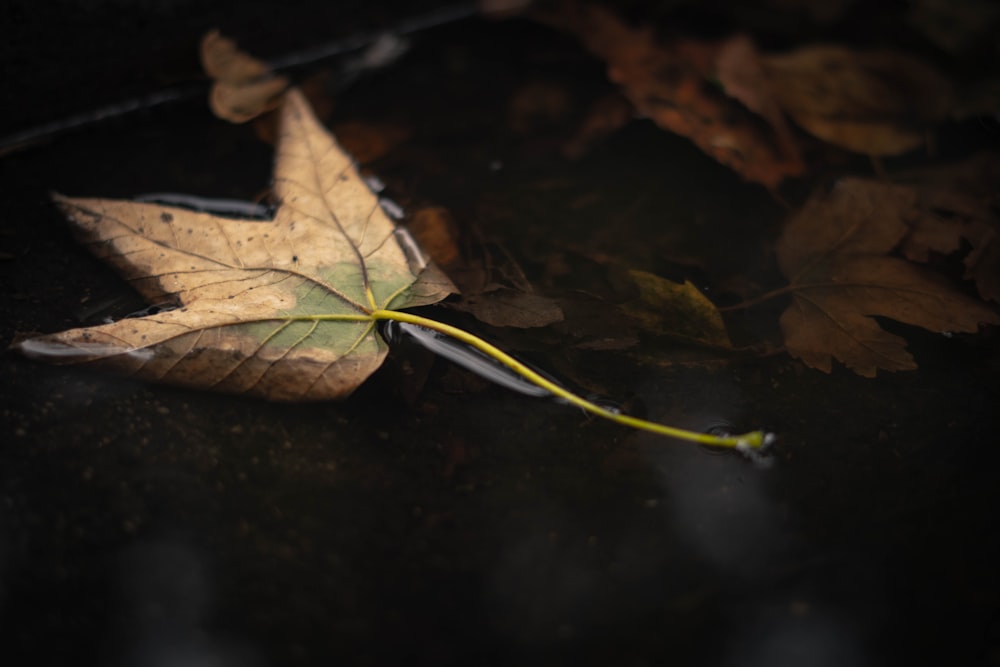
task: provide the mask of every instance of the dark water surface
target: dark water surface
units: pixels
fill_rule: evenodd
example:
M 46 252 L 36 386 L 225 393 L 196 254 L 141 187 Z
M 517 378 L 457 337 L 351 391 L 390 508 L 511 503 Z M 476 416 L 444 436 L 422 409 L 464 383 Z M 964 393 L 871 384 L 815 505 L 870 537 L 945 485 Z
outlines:
M 838 368 L 828 376 L 780 356 L 708 365 L 672 365 L 671 343 L 651 338 L 626 351 L 577 350 L 573 318 L 563 327 L 514 333 L 481 326 L 476 330 L 649 418 L 694 429 L 764 427 L 781 435 L 767 465 L 599 422 L 566 407 L 505 392 L 438 361 L 421 387 L 401 387 L 402 365 L 427 362 L 407 349 L 343 404 L 281 405 L 157 386 L 3 356 L 0 419 L 0 660 L 3 664 L 214 665 L 764 665 L 1000 664 L 1000 587 L 998 563 L 998 355 L 994 336 L 946 338 L 901 326 L 922 369 L 865 380 Z M 384 122 L 408 127 L 410 139 L 371 166 L 406 208 L 439 204 L 516 258 L 542 293 L 597 292 L 615 281 L 613 265 L 690 279 L 714 297 L 734 281 L 759 281 L 760 291 L 781 285 L 767 251 L 785 212 L 771 197 L 648 122 L 636 122 L 574 162 L 561 157 L 558 145 L 573 133 L 573 117 L 519 134 L 510 129 L 509 100 L 527 82 L 562 86 L 580 109 L 609 90 L 602 68 L 568 40 L 528 24 L 473 23 L 421 38 L 402 62 L 351 87 L 337 102 L 330 122 Z M 272 152 L 248 129 L 214 120 L 199 100 L 96 126 L 0 160 L 3 333 L 59 330 L 124 315 L 143 306 L 123 281 L 74 242 L 46 193 L 125 197 L 161 191 L 250 199 L 267 188 Z M 765 308 L 730 320 L 746 338 L 775 336 L 777 310 Z

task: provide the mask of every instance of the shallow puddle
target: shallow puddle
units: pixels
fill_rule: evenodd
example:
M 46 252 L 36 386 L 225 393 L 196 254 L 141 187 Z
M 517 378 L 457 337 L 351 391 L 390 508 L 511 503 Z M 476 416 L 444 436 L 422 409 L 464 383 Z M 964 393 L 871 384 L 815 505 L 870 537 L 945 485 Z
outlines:
M 402 346 L 379 373 L 344 404 L 280 405 L 136 382 L 4 355 L 0 416 L 0 603 L 5 653 L 41 664 L 396 665 L 655 664 L 764 665 L 997 664 L 1000 647 L 1000 582 L 996 579 L 998 379 L 995 334 L 947 337 L 888 323 L 908 339 L 921 370 L 862 379 L 839 367 L 827 376 L 779 354 L 726 357 L 684 354 L 665 338 L 621 331 L 599 304 L 620 291 L 625 268 L 691 281 L 711 298 L 735 301 L 739 285 L 764 291 L 781 283 L 769 250 L 786 212 L 763 188 L 749 185 L 681 139 L 639 120 L 571 160 L 561 152 L 581 114 L 512 120 L 510 102 L 526 84 L 548 86 L 582 109 L 610 89 L 601 66 L 565 36 L 518 21 L 465 24 L 428 33 L 397 64 L 353 83 L 337 99 L 327 125 L 363 123 L 401 128 L 406 138 L 366 166 L 405 209 L 445 206 L 502 267 L 511 257 L 536 292 L 572 301 L 564 323 L 524 331 L 489 327 L 458 311 L 425 310 L 470 328 L 587 392 L 617 400 L 630 414 L 699 431 L 769 429 L 780 438 L 761 460 L 684 444 L 592 419 L 574 408 L 509 392 L 413 347 Z M 195 99 L 79 131 L 0 159 L 3 336 L 93 324 L 145 308 L 124 282 L 76 243 L 46 194 L 128 197 L 157 191 L 252 201 L 269 186 L 271 151 L 249 128 L 224 124 Z M 726 320 L 744 342 L 776 339 L 778 310 L 763 307 Z

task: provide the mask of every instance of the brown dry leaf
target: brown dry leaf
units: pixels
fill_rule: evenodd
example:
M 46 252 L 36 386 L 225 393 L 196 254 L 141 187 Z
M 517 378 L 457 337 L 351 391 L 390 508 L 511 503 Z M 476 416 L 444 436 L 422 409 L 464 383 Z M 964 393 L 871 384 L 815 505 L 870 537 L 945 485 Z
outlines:
M 535 293 L 518 265 L 507 255 L 498 266 L 484 244 L 479 245 L 481 256 L 465 257 L 459 247 L 459 228 L 448 210 L 442 207 L 428 207 L 416 211 L 406 227 L 435 262 L 447 271 L 458 287 L 462 297 L 459 301 L 447 304 L 453 309 L 469 313 L 481 321 L 496 327 L 507 326 L 521 328 L 543 327 L 563 320 L 564 314 L 558 303 L 551 298 Z
M 454 309 L 470 313 L 479 320 L 493 326 L 507 326 L 519 328 L 543 327 L 564 320 L 564 314 L 558 303 L 547 297 L 531 292 L 527 292 L 509 288 L 501 288 L 469 296 L 452 305 Z
M 650 273 L 633 270 L 628 272 L 639 291 L 639 298 L 623 307 L 625 313 L 643 324 L 643 329 L 655 334 L 668 336 L 685 342 L 708 347 L 731 349 L 731 343 L 719 310 L 689 281 L 680 284 Z
M 777 142 L 785 155 L 798 156 L 797 143 L 782 111 L 772 93 L 761 61 L 761 57 L 752 40 L 747 35 L 737 35 L 721 42 L 715 61 L 716 76 L 727 94 L 743 103 L 746 107 L 767 121 L 774 133 Z
M 559 334 L 572 341 L 571 346 L 576 349 L 595 350 L 626 350 L 639 345 L 639 322 L 628 316 L 619 316 L 620 305 L 586 292 L 574 292 L 559 302 L 565 317 L 564 321 L 553 327 Z
M 780 269 L 789 280 L 793 301 L 779 319 L 789 353 L 811 367 L 830 373 L 834 357 L 864 377 L 874 377 L 878 370 L 914 370 L 917 364 L 906 350 L 906 340 L 882 329 L 873 317 L 885 317 L 939 332 L 975 332 L 981 323 L 1000 323 L 1000 316 L 984 304 L 957 291 L 947 280 L 902 258 L 888 256 L 911 231 L 905 215 L 916 203 L 916 195 L 911 188 L 849 178 L 840 180 L 830 193 L 817 192 L 789 222 L 775 245 Z
M 590 51 L 607 63 L 609 78 L 620 86 L 639 114 L 650 118 L 662 128 L 689 138 L 703 151 L 748 179 L 774 189 L 786 177 L 802 174 L 804 165 L 794 148 L 783 138 L 776 139 L 763 121 L 711 85 L 708 81 L 716 76 L 715 62 L 721 45 L 693 40 L 678 40 L 668 43 L 659 43 L 652 29 L 631 27 L 603 7 L 561 3 L 559 12 L 536 13 L 537 18 L 576 35 Z
M 903 178 L 912 183 L 918 197 L 918 208 L 913 214 L 912 231 L 906 239 L 902 251 L 907 258 L 916 261 L 926 261 L 931 251 L 947 255 L 959 251 L 964 240 L 971 249 L 964 259 L 966 270 L 965 277 L 974 281 L 981 298 L 1000 302 L 1000 155 L 984 153 L 956 164 L 919 171 Z
M 457 225 L 448 209 L 437 206 L 420 208 L 413 213 L 408 224 L 407 228 L 417 241 L 437 265 L 446 270 L 456 266 L 463 260 L 456 240 L 457 236 Z
M 210 106 L 214 114 L 223 119 L 235 123 L 244 123 L 278 106 L 282 95 L 290 83 L 285 77 L 273 75 L 265 63 L 238 49 L 234 41 L 221 35 L 216 29 L 205 35 L 201 42 L 200 53 L 202 65 L 207 75 L 215 81 L 210 94 Z
M 380 366 L 388 350 L 369 315 L 376 309 L 394 309 L 436 303 L 454 290 L 450 282 L 421 256 L 411 238 L 406 243 L 357 173 L 351 160 L 318 122 L 298 89 L 290 89 L 283 105 L 273 187 L 280 204 L 272 221 L 235 220 L 161 205 L 101 199 L 56 198 L 91 251 L 117 267 L 150 302 L 177 301 L 179 308 L 142 317 L 25 340 L 15 346 L 26 355 L 61 364 L 81 364 L 114 370 L 141 378 L 278 400 L 319 400 L 345 397 Z
M 515 264 L 510 271 L 504 271 L 505 266 L 495 267 L 488 254 L 482 258 L 464 260 L 459 264 L 453 264 L 449 274 L 455 281 L 462 296 L 460 300 L 447 304 L 453 309 L 469 313 L 478 319 L 492 326 L 509 326 L 519 328 L 543 327 L 564 320 L 564 314 L 558 302 L 549 297 L 536 293 Z
M 898 155 L 923 145 L 928 127 L 946 118 L 955 105 L 955 93 L 949 81 L 934 67 L 914 57 L 889 51 L 855 51 L 842 46 L 808 46 L 786 54 L 764 56 L 763 63 L 772 95 L 783 110 L 801 127 L 818 138 L 851 151 L 874 156 Z

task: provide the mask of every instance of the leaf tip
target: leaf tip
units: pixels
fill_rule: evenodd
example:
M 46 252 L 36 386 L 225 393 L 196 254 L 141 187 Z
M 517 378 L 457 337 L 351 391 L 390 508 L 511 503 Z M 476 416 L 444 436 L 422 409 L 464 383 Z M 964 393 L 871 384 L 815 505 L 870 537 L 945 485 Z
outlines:
M 70 215 L 72 210 L 79 207 L 78 200 L 55 191 L 50 191 L 49 195 L 51 200 L 56 207 L 66 215 Z
M 44 340 L 46 338 L 44 334 L 17 334 L 7 349 L 16 352 L 30 359 L 37 360 L 46 360 L 52 357 L 47 351 L 53 347 L 53 342 Z M 57 345 L 62 347 L 66 345 L 61 343 Z
M 65 207 L 67 204 L 73 200 L 71 198 L 56 191 L 50 191 L 49 194 L 51 201 L 61 208 Z

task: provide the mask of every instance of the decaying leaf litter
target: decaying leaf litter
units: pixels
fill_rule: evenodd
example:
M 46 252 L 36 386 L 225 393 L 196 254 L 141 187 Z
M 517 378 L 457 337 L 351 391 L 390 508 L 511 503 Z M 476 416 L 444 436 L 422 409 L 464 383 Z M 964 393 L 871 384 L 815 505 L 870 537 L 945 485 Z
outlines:
M 946 121 L 1000 109 L 1000 97 L 981 93 L 997 88 L 993 79 L 958 87 L 935 65 L 905 52 L 830 44 L 807 44 L 783 53 L 762 53 L 746 33 L 712 40 L 660 35 L 653 26 L 633 25 L 601 5 L 566 2 L 542 6 L 527 15 L 576 36 L 584 46 L 607 64 L 608 77 L 642 115 L 664 129 L 686 137 L 706 153 L 747 179 L 773 190 L 790 177 L 803 177 L 818 166 L 807 159 L 817 141 L 875 158 L 899 155 L 927 146 L 935 126 Z M 778 267 L 792 285 L 749 300 L 747 306 L 789 292 L 793 302 L 780 318 L 781 329 L 788 352 L 811 367 L 829 372 L 834 358 L 861 375 L 872 377 L 879 370 L 911 370 L 917 367 L 902 337 L 886 332 L 874 318 L 883 316 L 944 334 L 976 332 L 980 324 L 1000 323 L 995 307 L 964 294 L 960 285 L 918 265 L 933 251 L 942 254 L 962 253 L 966 278 L 974 281 L 982 299 L 995 302 L 1000 272 L 994 240 L 1000 228 L 996 214 L 1000 156 L 988 153 L 940 170 L 938 180 L 905 186 L 847 177 L 831 186 L 823 183 L 801 209 L 792 213 L 775 245 Z
M 891 254 L 914 232 L 910 221 L 918 205 L 912 188 L 849 178 L 839 180 L 829 193 L 817 193 L 789 221 L 774 248 L 781 271 L 789 279 L 792 303 L 779 319 L 789 353 L 815 368 L 829 372 L 834 357 L 862 376 L 873 377 L 879 369 L 892 371 L 916 369 L 917 365 L 906 349 L 906 340 L 881 328 L 873 316 L 882 316 L 944 334 L 975 332 L 981 323 L 1000 324 L 996 310 L 972 296 L 965 295 L 943 277 L 904 258 Z
M 853 50 L 831 45 L 809 45 L 787 54 L 761 55 L 746 34 L 709 43 L 683 38 L 665 44 L 652 29 L 631 27 L 602 8 L 566 2 L 559 13 L 539 16 L 545 22 L 578 34 L 590 50 L 608 62 L 609 74 L 640 113 L 651 116 L 661 127 L 684 135 L 745 178 L 775 190 L 785 179 L 804 176 L 817 165 L 810 154 L 817 139 L 850 151 L 889 156 L 923 145 L 928 129 L 961 107 L 949 82 L 932 67 L 904 54 Z M 776 246 L 778 264 L 790 284 L 756 299 L 791 293 L 792 303 L 780 320 L 787 350 L 808 365 L 829 372 L 834 358 L 866 377 L 881 371 L 917 368 L 902 339 L 881 329 L 873 317 L 884 316 L 942 332 L 973 332 L 983 323 L 998 323 L 995 308 L 963 294 L 956 284 L 914 264 L 929 254 L 961 251 L 961 242 L 973 246 L 963 259 L 983 298 L 995 300 L 995 210 L 982 203 L 983 193 L 949 196 L 947 183 L 937 189 L 938 200 L 957 201 L 960 212 L 980 211 L 957 228 L 954 216 L 908 215 L 902 221 L 877 211 L 851 211 L 852 193 L 868 191 L 857 179 L 846 179 L 828 191 L 825 185 L 789 221 Z M 285 309 L 276 321 L 273 310 L 263 317 L 273 329 L 251 342 L 265 351 L 247 367 L 277 359 L 273 376 L 281 379 L 283 364 L 301 354 L 300 343 L 314 337 L 324 324 L 350 325 L 355 335 L 346 346 L 347 358 L 363 349 L 346 367 L 352 370 L 339 381 L 315 379 L 333 396 L 346 394 L 381 363 L 385 346 L 375 330 L 373 316 L 407 306 L 439 301 L 448 291 L 417 295 L 432 283 L 447 291 L 443 276 L 427 283 L 411 271 L 411 283 L 377 296 L 364 277 L 361 291 L 341 300 L 352 312 L 322 312 L 308 295 L 304 311 L 288 311 L 289 303 L 300 304 L 300 294 L 272 295 Z M 692 344 L 725 349 L 731 345 L 718 311 L 708 301 L 689 294 L 691 286 L 664 287 L 662 278 L 635 272 L 633 277 L 644 296 L 642 306 L 607 304 L 651 331 L 667 319 L 650 313 L 650 305 L 671 310 L 670 298 L 695 304 L 705 323 L 686 339 Z M 232 114 L 245 121 L 271 105 L 288 82 L 254 66 L 250 76 L 217 75 L 218 86 L 236 86 L 238 95 L 213 95 L 213 104 L 237 108 Z M 239 386 L 243 374 L 234 372 L 223 381 L 173 380 L 196 385 Z M 474 298 L 468 310 L 494 325 L 517 324 L 509 311 L 491 319 L 476 311 Z M 245 331 L 243 340 L 225 340 L 220 347 L 228 353 L 247 344 Z M 222 42 L 237 64 L 245 57 L 230 43 Z M 345 363 L 311 359 L 315 369 Z M 482 295 L 503 288 L 489 282 Z M 257 269 L 265 276 L 278 270 L 271 266 Z M 825 99 L 819 107 L 813 98 L 819 90 Z M 514 293 L 522 300 L 531 289 Z M 527 326 L 548 325 L 544 318 Z M 221 43 L 214 34 L 205 43 Z M 319 315 L 337 316 L 321 323 Z M 182 369 L 191 358 L 175 363 Z M 563 315 L 552 311 L 551 322 Z M 295 398 L 277 393 L 272 398 Z
M 739 32 L 721 39 L 697 39 L 682 35 L 662 36 L 654 26 L 634 25 L 599 4 L 566 1 L 552 7 L 544 3 L 526 15 L 576 36 L 588 50 L 607 64 L 607 76 L 633 104 L 637 115 L 648 118 L 664 129 L 688 138 L 701 150 L 747 179 L 773 189 L 787 179 L 805 175 L 811 167 L 807 153 L 816 151 L 816 139 L 834 147 L 874 157 L 895 156 L 925 146 L 935 126 L 951 119 L 994 113 L 1000 104 L 996 77 L 957 87 L 938 67 L 915 55 L 881 48 L 850 47 L 834 43 L 810 44 L 782 52 L 763 53 L 749 35 Z

